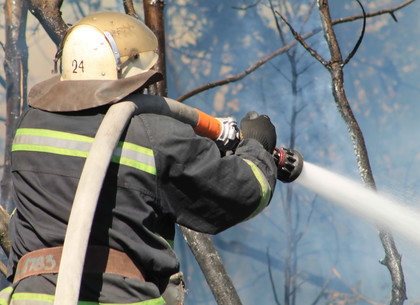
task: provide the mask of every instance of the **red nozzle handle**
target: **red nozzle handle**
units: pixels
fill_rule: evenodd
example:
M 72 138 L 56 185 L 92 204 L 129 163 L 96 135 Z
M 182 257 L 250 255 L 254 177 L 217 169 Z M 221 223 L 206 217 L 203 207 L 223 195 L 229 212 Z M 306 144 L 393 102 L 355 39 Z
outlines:
M 273 153 L 273 157 L 277 166 L 277 179 L 287 183 L 294 181 L 301 173 L 303 168 L 303 157 L 298 151 L 290 149 L 282 148 L 281 149 L 276 147 Z

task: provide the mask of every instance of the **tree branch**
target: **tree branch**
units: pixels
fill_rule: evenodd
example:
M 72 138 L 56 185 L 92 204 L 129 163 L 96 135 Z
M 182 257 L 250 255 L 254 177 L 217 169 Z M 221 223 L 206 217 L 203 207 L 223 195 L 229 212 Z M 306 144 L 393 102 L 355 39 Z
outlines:
M 125 13 L 137 19 L 139 18 L 138 14 L 137 14 L 132 0 L 123 0 L 124 10 L 125 8 Z
M 224 79 L 203 85 L 192 90 L 188 92 L 177 98 L 178 101 L 183 102 L 188 99 L 200 93 L 216 87 L 224 85 L 238 81 L 242 79 L 256 70 L 262 66 L 267 62 L 289 50 L 297 44 L 297 40 L 295 40 L 285 45 L 259 60 L 250 66 L 242 72 L 233 76 L 228 77 Z M 370 18 L 375 17 L 381 15 L 389 14 L 393 14 L 397 11 L 407 6 L 416 0 L 408 0 L 397 6 L 391 8 L 374 11 L 366 14 L 366 18 Z M 363 14 L 361 15 L 356 15 L 349 17 L 336 19 L 332 21 L 332 25 L 336 25 L 344 23 L 353 21 L 364 18 Z M 323 29 L 317 28 L 301 36 L 303 40 L 307 39 L 317 34 Z
M 57 46 L 59 45 L 66 32 L 68 27 L 62 18 L 60 9 L 63 2 L 63 0 L 28 0 L 28 7 L 30 11 L 40 22 L 46 32 L 55 44 Z
M 234 76 L 229 77 L 215 82 L 206 84 L 195 89 L 183 95 L 176 100 L 182 102 L 191 97 L 197 94 L 212 88 L 224 85 L 230 83 L 238 81 L 242 79 L 256 70 L 270 60 L 288 50 L 292 47 L 298 43 L 296 41 L 292 41 L 292 42 L 283 47 L 282 47 L 263 58 L 259 60 L 244 71 Z M 307 38 L 315 34 L 312 32 L 303 37 Z
M 275 302 L 277 305 L 281 305 L 280 301 L 279 300 L 278 294 L 276 290 L 275 282 L 272 270 L 271 262 L 271 258 L 269 253 L 269 249 L 267 247 L 266 257 L 267 255 L 267 265 L 270 281 L 274 297 Z
M 378 10 L 373 12 L 367 13 L 366 14 L 366 18 L 370 18 L 382 15 L 390 14 L 392 18 L 396 21 L 396 19 L 394 13 L 399 10 L 407 6 L 417 0 L 408 0 L 398 5 L 390 8 Z M 348 17 L 336 19 L 332 21 L 333 26 L 334 25 L 349 22 L 364 18 L 364 14 L 359 14 L 361 15 L 356 15 Z
M 355 46 L 348 56 L 344 61 L 342 65 L 344 67 L 353 57 L 356 54 L 359 47 L 360 46 L 364 36 L 366 25 L 366 14 L 363 6 L 359 0 L 356 0 L 362 10 L 364 18 L 363 19 L 363 24 L 361 34 Z
M 289 29 L 292 33 L 293 37 L 306 49 L 309 53 L 323 65 L 326 67 L 328 67 L 328 62 L 324 59 L 313 49 L 308 45 L 303 37 L 298 34 L 287 20 L 287 19 L 280 14 L 281 13 L 276 12 L 280 17 L 286 24 L 289 28 Z

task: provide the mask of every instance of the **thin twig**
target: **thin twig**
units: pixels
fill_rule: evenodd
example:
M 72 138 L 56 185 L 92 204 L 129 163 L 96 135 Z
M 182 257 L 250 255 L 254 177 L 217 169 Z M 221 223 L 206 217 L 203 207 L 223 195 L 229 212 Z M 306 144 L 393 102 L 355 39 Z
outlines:
M 191 97 L 206 90 L 223 85 L 237 81 L 242 79 L 256 70 L 270 60 L 278 55 L 283 53 L 298 43 L 294 41 L 287 45 L 275 51 L 263 58 L 259 60 L 251 66 L 244 71 L 234 76 L 229 77 L 215 82 L 206 84 L 195 89 L 183 95 L 176 100 L 182 102 Z M 310 36 L 314 35 L 311 31 Z
M 417 0 L 408 0 L 398 5 L 391 8 L 390 8 L 374 11 L 375 12 L 366 13 L 366 18 L 370 18 L 375 17 L 381 15 L 390 14 L 392 18 L 396 21 L 396 19 L 394 13 L 399 10 L 407 6 Z M 364 18 L 363 14 L 359 15 L 356 15 L 348 17 L 336 19 L 332 21 L 333 26 L 334 25 L 349 22 Z
M 323 65 L 328 68 L 329 64 L 326 60 L 321 57 L 317 52 L 308 45 L 303 37 L 299 34 L 298 34 L 287 20 L 287 19 L 280 14 L 281 13 L 276 12 L 280 17 L 286 24 L 289 28 L 292 33 L 294 38 L 306 49 L 309 53 Z
M 270 63 L 269 63 L 273 68 L 274 69 L 289 83 L 293 82 L 292 81 L 285 73 L 276 66 L 274 64 Z
M 272 271 L 271 264 L 271 260 L 269 252 L 269 248 L 267 248 L 266 257 L 267 255 L 267 264 L 270 281 L 274 296 L 275 302 L 277 305 L 281 305 L 280 301 L 279 300 L 276 288 L 277 287 L 273 284 L 275 283 Z
M 364 18 L 363 19 L 363 24 L 361 34 L 355 46 L 346 59 L 342 64 L 343 67 L 351 60 L 356 53 L 361 44 L 361 43 L 363 39 L 366 27 L 366 13 L 363 6 L 359 0 L 356 0 L 362 10 Z
M 240 80 L 256 70 L 275 57 L 287 51 L 296 45 L 298 41 L 292 41 L 286 45 L 276 50 L 253 64 L 244 71 L 236 75 L 217 81 L 203 85 L 192 90 L 177 98 L 178 101 L 182 102 L 200 93 L 213 88 L 235 82 Z M 397 11 L 403 8 L 416 0 L 408 0 L 401 4 L 392 8 L 384 9 L 376 11 L 370 13 L 366 13 L 366 18 L 369 18 L 381 15 L 388 14 L 392 14 Z M 356 15 L 349 17 L 332 20 L 333 25 L 354 21 L 365 17 L 362 15 Z M 304 39 L 307 39 L 317 34 L 321 31 L 320 27 L 300 36 Z

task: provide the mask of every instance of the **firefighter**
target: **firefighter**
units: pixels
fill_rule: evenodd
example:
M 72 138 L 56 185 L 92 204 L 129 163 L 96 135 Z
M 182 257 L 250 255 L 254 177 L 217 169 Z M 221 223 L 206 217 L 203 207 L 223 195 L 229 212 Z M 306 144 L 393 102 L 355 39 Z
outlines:
M 179 271 L 179 262 L 173 250 L 176 223 L 203 233 L 216 234 L 256 215 L 269 204 L 276 181 L 277 169 L 271 153 L 276 143 L 275 129 L 268 116 L 246 116 L 242 122 L 242 138 L 233 154 L 223 155 L 214 140 L 197 136 L 191 126 L 168 116 L 150 113 L 142 113 L 133 117 L 122 135 L 104 181 L 90 235 L 79 300 L 99 304 L 173 304 L 165 294 L 170 285 L 177 285 L 176 304 L 182 304 L 183 296 L 182 275 Z M 144 94 L 144 88 L 160 80 L 162 76 L 152 69 L 158 58 L 156 36 L 141 22 L 125 14 L 113 12 L 100 12 L 84 18 L 69 29 L 63 41 L 56 60 L 60 65 L 60 74 L 34 86 L 29 93 L 29 106 L 22 116 L 12 146 L 12 170 L 16 210 L 11 219 L 10 230 L 12 248 L 9 260 L 9 280 L 14 283 L 0 294 L 0 298 L 12 304 L 52 304 L 54 295 L 60 257 L 71 207 L 86 157 L 95 134 L 109 106 L 128 96 L 139 101 L 146 96 L 157 101 L 163 98 Z

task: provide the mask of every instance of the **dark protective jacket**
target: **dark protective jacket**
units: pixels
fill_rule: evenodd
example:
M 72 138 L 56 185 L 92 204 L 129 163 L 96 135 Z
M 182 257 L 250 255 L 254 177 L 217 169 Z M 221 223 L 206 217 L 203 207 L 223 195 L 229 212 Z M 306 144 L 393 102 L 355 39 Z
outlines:
M 90 238 L 90 244 L 105 246 L 126 252 L 146 276 L 146 283 L 116 275 L 90 276 L 83 279 L 80 300 L 108 303 L 132 303 L 153 299 L 158 300 L 167 283 L 170 276 L 179 271 L 179 262 L 172 248 L 176 223 L 200 232 L 215 234 L 255 215 L 268 205 L 275 185 L 276 168 L 272 158 L 257 141 L 250 139 L 241 141 L 234 155 L 222 157 L 216 145 L 212 140 L 194 135 L 192 127 L 170 117 L 157 114 L 139 114 L 131 119 L 113 155 L 99 200 Z M 12 148 L 12 168 L 16 210 L 11 221 L 10 232 L 13 245 L 9 263 L 11 279 L 20 257 L 26 253 L 38 249 L 63 245 L 66 227 L 74 196 L 86 157 L 96 132 L 109 106 L 105 105 L 90 109 L 68 112 L 51 112 L 30 107 L 24 112 L 16 133 Z M 48 295 L 54 295 L 56 273 L 28 277 L 17 284 L 15 292 L 33 292 Z

